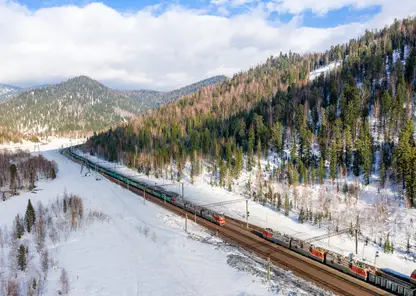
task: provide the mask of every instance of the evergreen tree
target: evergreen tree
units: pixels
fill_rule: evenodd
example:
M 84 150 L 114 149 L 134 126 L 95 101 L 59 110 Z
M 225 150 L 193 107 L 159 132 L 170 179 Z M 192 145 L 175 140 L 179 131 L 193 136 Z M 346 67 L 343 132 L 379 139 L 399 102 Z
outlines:
M 277 152 L 279 153 L 282 151 L 283 147 L 283 126 L 281 123 L 277 122 L 273 125 L 272 132 L 272 138 L 274 142 L 275 147 Z
M 330 177 L 334 183 L 335 177 L 336 179 L 337 165 L 337 152 L 336 143 L 333 143 L 330 154 L 331 155 L 330 166 Z
M 303 206 L 300 211 L 298 221 L 303 224 L 305 219 L 305 212 Z
M 21 244 L 18 250 L 17 257 L 18 266 L 21 271 L 25 271 L 27 264 L 26 253 L 26 249 L 24 245 L 22 244 Z
M 285 213 L 284 211 L 285 216 L 288 216 L 290 211 L 290 204 L 288 195 L 286 192 L 285 197 L 285 202 L 284 206 L 285 208 Z
M 51 167 L 50 170 L 50 177 L 52 180 L 56 178 L 56 171 L 54 167 Z
M 35 187 L 35 172 L 34 167 L 31 167 L 30 170 L 29 175 L 30 173 L 29 182 L 29 190 L 33 190 Z
M 280 211 L 282 204 L 281 195 L 282 194 L 278 193 L 277 200 L 277 210 Z
M 67 200 L 65 197 L 63 200 L 63 212 L 66 213 L 67 211 Z
M 6 196 L 4 190 L 2 193 L 2 200 L 5 201 L 6 201 Z
M 29 199 L 26 211 L 25 218 L 26 230 L 30 233 L 35 222 L 36 218 L 35 211 L 31 203 L 30 199 Z
M 367 122 L 361 126 L 360 132 L 360 136 L 358 140 L 358 148 L 360 155 L 360 157 L 363 162 L 364 183 L 369 185 L 369 178 L 371 173 L 372 163 L 372 139 L 368 122 Z
M 19 214 L 17 214 L 14 221 L 13 228 L 13 236 L 18 239 L 21 239 L 24 233 L 24 226 L 20 217 Z
M 399 142 L 395 152 L 397 163 L 398 171 L 401 173 L 402 177 L 403 186 L 406 190 L 406 195 L 407 199 L 411 206 L 413 206 L 415 201 L 416 193 L 416 185 L 415 181 L 416 177 L 416 145 L 415 140 L 413 135 L 414 129 L 412 121 L 409 119 L 405 127 L 400 134 L 399 138 Z
M 11 189 L 13 194 L 16 194 L 17 190 L 17 180 L 16 182 L 17 174 L 17 168 L 15 164 L 11 164 L 9 168 L 10 168 L 10 183 L 11 181 L 10 185 L 10 189 Z
M 326 169 L 324 165 L 324 161 L 323 158 L 320 158 L 319 169 L 319 181 L 321 185 L 322 183 L 323 185 L 324 181 L 326 174 Z

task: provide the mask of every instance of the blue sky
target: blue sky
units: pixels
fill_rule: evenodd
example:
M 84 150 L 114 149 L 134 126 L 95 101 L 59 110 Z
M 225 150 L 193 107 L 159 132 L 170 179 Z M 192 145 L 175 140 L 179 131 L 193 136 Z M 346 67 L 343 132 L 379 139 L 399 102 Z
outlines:
M 339 26 L 354 22 L 359 22 L 361 23 L 369 21 L 372 17 L 379 13 L 381 9 L 381 5 L 372 5 L 362 8 L 358 8 L 352 5 L 347 5 L 341 8 L 328 11 L 324 13 L 316 13 L 310 9 L 306 9 L 301 13 L 297 14 L 286 12 L 271 12 L 267 19 L 272 22 L 286 23 L 293 19 L 293 17 L 297 15 L 301 16 L 301 24 L 308 27 L 321 28 L 326 28 Z M 91 2 L 100 2 L 120 12 L 132 12 L 143 9 L 144 7 L 162 4 L 162 8 L 171 5 L 179 5 L 188 9 L 205 9 L 208 14 L 219 15 L 223 15 L 219 9 L 220 5 L 216 5 L 207 0 L 198 0 L 194 1 L 190 0 L 165 1 L 145 0 L 103 0 L 99 1 L 83 0 L 46 0 L 42 1 L 36 0 L 18 0 L 17 2 L 28 7 L 31 10 L 36 10 L 42 8 L 69 5 L 83 6 Z M 271 1 L 261 0 L 245 0 L 246 3 L 239 5 L 231 3 L 221 5 L 221 7 L 226 7 L 228 12 L 225 16 L 229 17 L 234 16 L 252 9 L 260 2 L 266 3 Z M 236 0 L 241 3 L 245 1 L 240 0 Z M 226 0 L 218 0 L 222 2 L 226 2 Z

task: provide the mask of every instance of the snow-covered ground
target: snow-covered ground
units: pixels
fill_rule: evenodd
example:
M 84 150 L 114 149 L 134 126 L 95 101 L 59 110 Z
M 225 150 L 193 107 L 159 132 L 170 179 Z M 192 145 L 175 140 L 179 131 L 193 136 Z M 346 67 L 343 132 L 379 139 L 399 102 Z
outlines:
M 264 262 L 256 257 L 225 243 L 189 220 L 187 234 L 184 230 L 184 219 L 173 214 L 149 202 L 144 203 L 140 197 L 105 179 L 96 182 L 94 176 L 84 178 L 80 173 L 80 165 L 60 155 L 56 149 L 69 144 L 68 140 L 56 139 L 50 143 L 40 146 L 41 153 L 49 159 L 55 160 L 60 168 L 57 178 L 52 181 L 42 181 L 37 184 L 37 194 L 27 192 L 0 203 L 0 222 L 3 228 L 6 224 L 10 230 L 15 215 L 25 211 L 29 197 L 34 205 L 39 201 L 46 205 L 56 200 L 57 194 L 61 195 L 65 191 L 76 194 L 83 198 L 85 209 L 100 211 L 109 217 L 108 222 L 95 223 L 84 229 L 71 233 L 67 240 L 55 245 L 49 241 L 47 247 L 51 255 L 55 258 L 57 267 L 50 271 L 47 278 L 47 295 L 56 295 L 59 284 L 60 269 L 64 268 L 68 271 L 70 282 L 70 295 L 233 295 L 295 295 L 322 295 L 326 292 L 277 268 L 273 268 L 271 283 L 265 282 L 266 271 Z M 27 143 L 22 146 L 34 151 L 34 143 Z M 22 148 L 20 144 L 12 148 Z
M 413 226 L 416 221 L 416 210 L 404 208 L 402 201 L 398 200 L 391 189 L 378 191 L 376 176 L 372 176 L 372 184 L 363 188 L 361 184 L 358 200 L 353 194 L 344 195 L 341 190 L 345 181 L 351 188 L 355 183 L 355 179 L 339 180 L 340 191 L 336 193 L 336 187 L 328 182 L 324 185 L 304 186 L 297 186 L 297 203 L 304 205 L 316 211 L 322 211 L 326 203 L 332 215 L 332 221 L 322 222 L 321 226 L 306 222 L 302 225 L 298 220 L 299 211 L 294 210 L 286 218 L 283 208 L 280 212 L 268 204 L 267 205 L 249 200 L 249 222 L 262 227 L 270 227 L 281 232 L 303 239 L 310 238 L 328 233 L 328 226 L 333 233 L 337 223 L 340 230 L 347 228 L 351 222 L 355 223 L 357 215 L 359 215 L 360 227 L 363 234 L 358 244 L 358 253 L 355 257 L 372 265 L 374 264 L 375 254 L 379 251 L 379 256 L 376 260 L 375 265 L 380 268 L 390 268 L 407 275 L 416 269 L 416 259 L 413 252 L 406 254 L 407 237 L 410 236 L 410 244 L 414 246 L 416 239 Z M 189 174 L 185 176 L 184 185 L 185 198 L 201 205 L 224 201 L 239 199 L 244 195 L 244 188 L 247 181 L 251 179 L 254 187 L 256 172 L 249 174 L 245 173 L 233 186 L 232 192 L 220 187 L 210 185 L 211 174 L 205 171 L 201 176 L 195 178 L 193 185 L 190 181 Z M 168 179 L 143 176 L 121 164 L 110 163 L 78 151 L 78 153 L 100 164 L 136 179 L 153 184 L 164 185 L 167 190 L 181 193 L 181 184 Z M 313 243 L 344 255 L 355 252 L 355 240 L 348 233 Z M 245 202 L 241 202 L 212 208 L 218 211 L 235 218 L 245 221 Z M 383 252 L 383 247 L 378 245 L 380 237 L 384 243 L 388 233 L 390 241 L 394 243 L 395 251 L 392 255 Z M 283 194 L 287 193 L 294 202 L 293 189 L 281 185 L 274 189 Z M 267 179 L 268 172 L 264 172 L 264 179 Z M 367 246 L 365 242 L 365 236 L 369 238 Z M 262 160 L 262 168 L 267 164 Z M 272 154 L 269 159 L 272 166 Z M 189 166 L 184 170 L 189 172 Z
M 309 76 L 309 80 L 311 81 L 318 77 L 323 73 L 325 75 L 326 75 L 336 68 L 340 66 L 341 64 L 341 62 L 332 62 L 325 66 L 310 72 Z

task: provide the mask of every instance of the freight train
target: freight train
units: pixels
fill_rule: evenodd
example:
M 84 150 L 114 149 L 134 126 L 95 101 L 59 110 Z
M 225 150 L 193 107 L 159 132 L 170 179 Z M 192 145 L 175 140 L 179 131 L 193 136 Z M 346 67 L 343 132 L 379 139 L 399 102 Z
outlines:
M 132 180 L 125 176 L 119 173 L 117 173 L 96 164 L 87 159 L 80 156 L 68 149 L 68 154 L 72 157 L 82 162 L 85 162 L 87 166 L 94 168 L 102 173 L 127 184 L 132 187 L 134 187 L 142 191 L 152 195 L 164 201 L 172 204 L 184 210 L 210 221 L 221 226 L 223 226 L 226 222 L 225 216 L 212 210 L 192 203 L 183 199 L 177 192 L 168 191 L 164 188 L 159 186 L 153 186 L 143 182 L 135 180 Z
M 309 243 L 274 230 L 270 228 L 265 228 L 262 233 L 262 237 L 272 242 L 292 250 L 305 256 L 329 266 L 340 271 L 379 287 L 396 295 L 411 296 L 416 296 L 416 270 L 409 276 L 398 273 L 390 269 L 379 269 L 366 263 L 354 260 L 352 256 L 344 256 Z

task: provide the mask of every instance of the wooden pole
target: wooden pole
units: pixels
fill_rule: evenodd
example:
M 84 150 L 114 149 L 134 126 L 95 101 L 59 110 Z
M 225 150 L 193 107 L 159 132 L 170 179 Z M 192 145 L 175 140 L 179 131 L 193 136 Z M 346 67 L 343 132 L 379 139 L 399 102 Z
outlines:
M 249 228 L 248 217 L 248 200 L 246 200 L 246 228 L 248 229 Z

